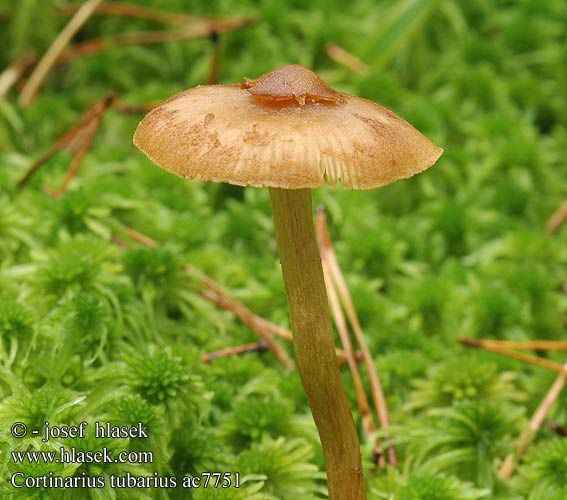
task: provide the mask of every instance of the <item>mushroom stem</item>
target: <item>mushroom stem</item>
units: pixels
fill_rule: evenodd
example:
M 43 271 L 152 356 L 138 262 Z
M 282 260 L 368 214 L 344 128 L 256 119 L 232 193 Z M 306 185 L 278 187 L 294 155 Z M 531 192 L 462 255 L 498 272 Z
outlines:
M 311 193 L 309 189 L 287 189 L 269 188 L 277 242 L 280 254 L 282 270 L 288 300 L 297 366 L 320 437 L 326 465 L 330 500 L 363 500 L 367 498 L 362 468 L 359 441 L 351 412 L 338 368 L 322 267 L 313 224 Z

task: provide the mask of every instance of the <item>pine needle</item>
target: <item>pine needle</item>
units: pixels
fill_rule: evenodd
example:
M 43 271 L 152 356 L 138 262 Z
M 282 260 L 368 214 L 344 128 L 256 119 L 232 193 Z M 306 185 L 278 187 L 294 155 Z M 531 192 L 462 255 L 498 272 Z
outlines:
M 49 48 L 32 73 L 29 79 L 24 86 L 20 95 L 19 101 L 22 106 L 28 106 L 32 104 L 39 89 L 59 56 L 65 47 L 93 13 L 102 0 L 87 0 L 70 20 L 63 30 L 58 35 Z
M 362 329 L 351 297 L 336 257 L 330 238 L 326 222 L 326 215 L 323 208 L 319 207 L 317 211 L 317 226 L 320 244 L 324 249 L 324 253 L 330 274 L 331 278 L 335 285 L 361 352 L 362 358 L 365 364 L 370 382 L 372 396 L 380 424 L 383 429 L 388 429 L 390 425 L 387 404 L 379 378 L 369 349 L 366 343 Z M 393 446 L 389 446 L 387 451 L 390 464 L 395 468 L 397 465 L 397 457 Z
M 200 279 L 203 286 L 221 298 L 224 303 L 245 323 L 265 342 L 284 366 L 289 369 L 293 369 L 295 366 L 288 354 L 276 343 L 269 333 L 255 318 L 254 314 L 242 304 L 237 301 L 217 283 L 212 279 L 191 265 L 186 265 L 185 269 L 188 273 Z M 202 295 L 209 299 L 206 293 Z

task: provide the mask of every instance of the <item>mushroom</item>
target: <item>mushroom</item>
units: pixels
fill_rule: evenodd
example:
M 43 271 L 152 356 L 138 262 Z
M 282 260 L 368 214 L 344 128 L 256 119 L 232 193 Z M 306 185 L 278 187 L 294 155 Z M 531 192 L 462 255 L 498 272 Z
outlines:
M 338 182 L 346 189 L 370 189 L 412 176 L 432 166 L 443 152 L 413 127 L 390 111 L 373 102 L 331 89 L 313 72 L 299 65 L 287 65 L 238 85 L 217 85 L 199 86 L 177 94 L 149 113 L 139 125 L 134 136 L 134 144 L 160 167 L 180 177 L 248 186 L 269 187 L 276 237 L 289 307 L 298 369 L 321 440 L 327 472 L 330 500 L 359 500 L 367 498 L 362 470 L 359 441 L 338 368 L 320 257 L 314 234 L 310 189 L 328 183 L 333 186 Z

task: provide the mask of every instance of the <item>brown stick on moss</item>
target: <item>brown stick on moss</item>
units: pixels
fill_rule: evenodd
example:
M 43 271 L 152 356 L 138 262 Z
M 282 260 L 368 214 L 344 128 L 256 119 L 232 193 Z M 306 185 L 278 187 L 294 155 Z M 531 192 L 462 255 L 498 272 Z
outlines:
M 199 16 L 193 16 L 147 8 L 134 4 L 119 2 L 107 2 L 97 7 L 94 12 L 94 15 L 115 17 L 116 16 L 123 16 L 177 26 L 184 26 L 194 24 L 215 23 L 221 26 L 229 26 L 233 25 L 237 22 L 242 23 L 246 22 L 251 23 L 252 19 L 235 17 L 225 18 L 218 18 Z M 61 13 L 68 15 L 74 15 L 80 8 L 81 4 L 68 4 L 58 7 Z
M 363 477 L 359 442 L 351 412 L 338 368 L 321 262 L 315 236 L 312 214 L 311 194 L 309 189 L 291 190 L 269 188 L 277 241 L 280 254 L 282 270 L 289 306 L 297 366 L 321 440 L 326 465 L 330 500 L 366 500 L 366 489 Z
M 16 84 L 31 65 L 36 61 L 37 57 L 36 53 L 32 50 L 30 50 L 17 60 L 10 66 L 0 73 L 0 97 L 4 96 L 14 84 Z
M 267 330 L 254 321 L 246 322 L 251 328 L 269 347 L 280 361 L 286 368 L 291 370 L 295 367 L 294 363 L 284 349 L 276 343 Z M 226 301 L 231 303 L 231 310 L 240 309 L 238 304 L 236 302 L 229 294 L 225 292 L 223 288 L 211 278 L 199 271 L 195 267 L 188 265 L 184 268 L 189 273 L 199 277 L 204 286 L 211 290 L 216 294 L 220 296 Z
M 561 226 L 567 221 L 567 198 L 556 210 L 550 217 L 547 222 L 546 226 L 546 230 L 548 234 L 552 234 L 556 233 Z
M 31 105 L 38 90 L 54 64 L 56 60 L 65 47 L 77 32 L 89 18 L 102 0 L 87 0 L 80 8 L 52 43 L 49 48 L 32 73 L 21 92 L 19 101 L 22 106 L 27 106 Z
M 459 338 L 458 342 L 468 347 L 478 348 L 482 348 L 491 352 L 507 356 L 529 364 L 542 367 L 563 374 L 567 374 L 566 368 L 560 364 L 544 358 L 526 354 L 495 345 L 494 342 L 486 342 L 481 339 Z
M 227 348 L 222 349 L 206 354 L 201 357 L 201 361 L 206 364 L 216 359 L 249 353 L 262 353 L 268 350 L 268 346 L 264 341 L 260 340 L 260 341 Z
M 558 398 L 567 381 L 567 372 L 564 372 L 559 374 L 555 381 L 538 406 L 531 419 L 528 427 L 521 434 L 518 441 L 516 452 L 508 455 L 499 469 L 498 476 L 501 480 L 509 480 L 513 474 L 518 463 L 523 456 L 526 450 L 536 436 L 552 406 Z M 563 366 L 566 371 L 567 369 L 567 361 Z
M 116 95 L 112 92 L 108 92 L 105 97 L 86 110 L 83 114 L 79 123 L 66 131 L 63 135 L 58 138 L 55 144 L 29 167 L 17 184 L 16 189 L 21 190 L 37 172 L 41 166 L 55 154 L 65 149 L 74 153 L 72 162 L 65 180 L 59 191 L 54 193 L 56 198 L 65 191 L 80 166 L 83 156 L 87 152 L 98 129 L 105 113 L 113 103 Z
M 223 289 L 222 295 L 216 291 L 209 289 L 201 293 L 203 297 L 218 306 L 231 312 L 243 322 L 249 326 L 255 331 L 256 328 L 261 328 L 266 330 L 267 334 L 273 334 L 289 342 L 293 342 L 293 337 L 291 331 L 272 322 L 254 313 Z M 335 351 L 339 365 L 346 363 L 346 356 L 343 350 L 336 348 Z M 359 351 L 355 355 L 358 363 L 360 360 Z M 206 286 L 206 283 L 202 283 Z
M 357 342 L 359 346 L 362 358 L 365 364 L 371 388 L 372 397 L 380 425 L 386 430 L 390 427 L 389 413 L 383 389 L 370 351 L 367 345 L 357 313 L 345 280 L 339 265 L 330 237 L 326 221 L 326 214 L 323 207 L 318 207 L 317 219 L 318 238 L 320 242 L 320 246 L 328 264 L 330 279 L 334 282 Z M 391 444 L 387 449 L 388 460 L 392 467 L 398 467 L 397 456 L 394 448 Z M 380 446 L 377 442 L 376 447 L 377 456 L 379 454 Z M 383 457 L 378 457 L 378 465 Z M 389 440 L 389 436 L 385 436 L 385 441 Z
M 472 347 L 480 347 L 489 346 L 521 350 L 542 350 L 567 351 L 567 341 L 541 340 L 519 341 L 498 340 L 468 339 L 458 340 L 465 345 L 469 345 Z

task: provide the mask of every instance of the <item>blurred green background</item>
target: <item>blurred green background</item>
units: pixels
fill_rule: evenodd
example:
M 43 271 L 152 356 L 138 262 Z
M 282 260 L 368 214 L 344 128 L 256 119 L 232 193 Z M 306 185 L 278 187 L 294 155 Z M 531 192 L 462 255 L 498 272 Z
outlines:
M 324 497 L 323 460 L 297 374 L 285 370 L 271 353 L 228 358 L 205 365 L 199 361 L 203 353 L 256 340 L 249 328 L 201 297 L 198 282 L 181 269 L 189 262 L 214 278 L 255 312 L 283 326 L 288 322 L 267 190 L 243 189 L 184 181 L 161 171 L 133 147 L 131 137 L 143 113 L 122 114 L 110 108 L 68 191 L 55 201 L 41 189 L 60 186 L 73 155 L 64 150 L 48 161 L 20 193 L 14 187 L 29 166 L 111 89 L 122 102 L 138 106 L 208 81 L 213 50 L 210 39 L 118 47 L 53 68 L 31 107 L 19 106 L 17 86 L 0 99 L 0 440 L 3 498 L 207 499 L 306 500 Z M 219 37 L 219 82 L 237 83 L 285 64 L 298 63 L 314 69 L 331 87 L 379 102 L 413 124 L 446 152 L 434 168 L 412 179 L 369 192 L 319 189 L 313 195 L 327 210 L 332 238 L 385 389 L 401 466 L 371 473 L 373 438 L 363 434 L 356 408 L 371 499 L 567 499 L 567 442 L 549 428 L 549 420 L 567 426 L 567 396 L 561 395 L 511 481 L 499 481 L 497 471 L 557 374 L 486 352 L 468 350 L 456 343 L 457 337 L 565 340 L 567 227 L 547 235 L 546 222 L 567 194 L 567 6 L 563 0 L 495 0 L 315 1 L 217 1 L 145 0 L 136 5 L 187 15 L 254 18 L 254 24 Z M 45 422 L 113 421 L 125 425 L 141 420 L 153 429 L 151 440 L 109 443 L 119 449 L 152 449 L 157 457 L 155 464 L 15 465 L 8 451 L 50 448 L 34 439 L 15 440 L 8 432 L 14 420 L 36 425 Z M 240 471 L 246 481 L 240 489 L 14 490 L 5 482 L 16 469 L 29 475 L 58 474 L 180 476 L 209 470 Z M 6 68 L 31 49 L 41 56 L 70 18 L 59 11 L 64 2 L 48 0 L 0 0 L 0 68 Z M 129 17 L 92 16 L 72 43 L 123 33 L 174 28 Z M 362 75 L 329 58 L 326 44 L 335 43 L 367 64 Z M 127 239 L 129 227 L 154 239 L 158 246 L 150 249 Z M 347 370 L 343 378 L 354 409 L 356 396 Z M 92 450 L 103 445 L 89 438 L 74 444 Z M 535 353 L 563 364 L 562 353 Z

